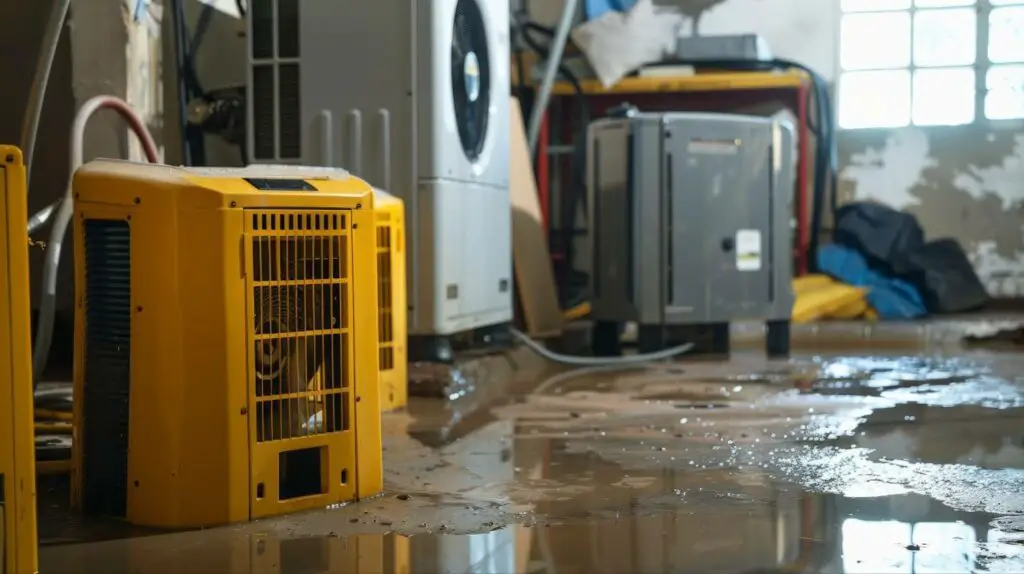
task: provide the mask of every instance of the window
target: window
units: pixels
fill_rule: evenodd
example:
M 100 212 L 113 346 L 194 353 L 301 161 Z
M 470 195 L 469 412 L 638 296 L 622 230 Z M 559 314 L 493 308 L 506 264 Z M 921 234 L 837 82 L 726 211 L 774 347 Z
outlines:
M 1024 119 L 1024 0 L 841 0 L 842 18 L 840 34 L 839 125 L 845 129 L 969 124 L 979 116 L 991 120 Z

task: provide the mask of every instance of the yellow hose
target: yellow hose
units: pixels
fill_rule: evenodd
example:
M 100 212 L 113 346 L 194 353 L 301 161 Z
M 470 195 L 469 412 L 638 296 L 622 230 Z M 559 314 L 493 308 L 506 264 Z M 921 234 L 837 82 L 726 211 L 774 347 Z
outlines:
M 41 419 L 61 421 L 65 421 L 70 422 L 72 419 L 72 413 L 64 411 L 58 411 L 47 409 L 36 408 L 34 413 L 37 420 Z
M 53 434 L 70 435 L 72 431 L 72 427 L 70 424 L 62 423 L 43 423 L 37 422 L 35 425 L 35 434 L 40 435 Z
M 584 302 L 564 311 L 563 316 L 565 320 L 570 321 L 578 320 L 583 318 L 590 314 L 591 310 L 591 306 L 589 302 Z

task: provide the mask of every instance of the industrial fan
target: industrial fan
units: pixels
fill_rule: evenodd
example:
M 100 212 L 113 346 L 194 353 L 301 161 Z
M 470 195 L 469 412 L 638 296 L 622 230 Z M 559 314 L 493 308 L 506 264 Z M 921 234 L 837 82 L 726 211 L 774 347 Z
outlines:
M 475 0 L 459 0 L 456 6 L 451 45 L 451 83 L 456 121 L 461 145 L 469 160 L 475 161 L 479 158 L 487 133 L 491 93 L 490 64 L 488 40 L 480 7 Z
M 322 390 L 336 387 L 339 380 L 334 371 L 340 368 L 330 350 L 341 347 L 340 334 L 335 333 L 343 323 L 341 293 L 319 283 L 329 278 L 330 269 L 337 268 L 340 254 L 332 251 L 330 243 L 314 238 L 290 238 L 260 237 L 253 242 L 256 281 L 272 281 L 275 274 L 286 278 L 284 284 L 257 286 L 254 290 L 256 342 L 253 355 L 257 397 L 290 396 L 286 401 L 262 401 L 257 417 L 256 431 L 260 440 L 280 440 L 323 431 L 325 419 L 334 431 L 345 426 L 343 418 L 332 413 L 325 417 Z
M 193 169 L 99 160 L 80 168 L 75 176 L 76 311 L 73 503 L 84 511 L 123 518 L 133 524 L 171 528 L 209 526 L 331 505 L 377 494 L 382 489 L 376 243 L 373 188 L 342 170 L 288 166 Z

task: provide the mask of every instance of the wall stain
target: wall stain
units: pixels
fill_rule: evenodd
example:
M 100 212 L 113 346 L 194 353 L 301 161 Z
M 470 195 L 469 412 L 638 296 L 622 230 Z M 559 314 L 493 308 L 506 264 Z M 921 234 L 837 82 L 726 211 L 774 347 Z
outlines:
M 1024 209 L 1024 133 L 1015 129 L 997 129 L 987 126 L 967 126 L 845 131 L 840 133 L 838 141 L 840 159 L 839 202 L 858 200 L 876 201 L 911 212 L 918 217 L 929 239 L 952 237 L 959 241 L 971 258 L 979 275 L 993 296 L 1012 297 L 1024 295 L 1024 234 L 1022 228 Z

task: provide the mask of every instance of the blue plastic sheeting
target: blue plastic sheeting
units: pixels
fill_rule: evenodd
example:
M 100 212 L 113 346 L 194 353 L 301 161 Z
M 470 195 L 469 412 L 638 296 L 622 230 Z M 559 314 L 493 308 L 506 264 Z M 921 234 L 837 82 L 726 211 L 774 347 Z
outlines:
M 925 316 L 927 312 L 919 291 L 911 284 L 903 280 L 887 277 L 875 271 L 871 270 L 865 258 L 855 250 L 833 244 L 821 247 L 818 251 L 817 258 L 818 269 L 839 281 L 854 286 L 867 288 L 867 301 L 882 319 L 910 319 Z
M 585 0 L 584 5 L 585 15 L 587 20 L 592 20 L 599 17 L 609 11 L 614 11 L 627 12 L 636 4 L 638 0 Z

